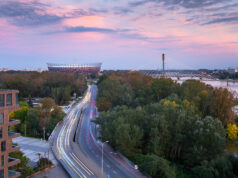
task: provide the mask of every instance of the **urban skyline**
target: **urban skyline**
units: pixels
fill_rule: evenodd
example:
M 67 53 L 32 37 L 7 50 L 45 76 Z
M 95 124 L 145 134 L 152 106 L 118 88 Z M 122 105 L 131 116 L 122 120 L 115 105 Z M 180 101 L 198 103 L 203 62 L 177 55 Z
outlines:
M 0 52 L 1 68 L 12 68 L 16 69 L 35 68 L 46 68 L 46 62 L 59 63 L 84 63 L 103 62 L 102 69 L 155 69 L 162 68 L 161 57 L 162 52 L 166 54 L 166 65 L 168 69 L 197 69 L 201 68 L 216 69 L 225 69 L 231 66 L 237 67 L 238 53 L 237 49 L 238 45 L 238 15 L 237 13 L 238 3 L 233 0 L 215 0 L 199 1 L 191 0 L 187 1 L 163 0 L 158 1 L 154 0 L 146 1 L 142 0 L 118 1 L 109 1 L 105 0 L 93 1 L 89 1 L 83 0 L 78 2 L 73 0 L 48 1 L 42 0 L 21 0 L 15 1 L 12 0 L 0 2 Z

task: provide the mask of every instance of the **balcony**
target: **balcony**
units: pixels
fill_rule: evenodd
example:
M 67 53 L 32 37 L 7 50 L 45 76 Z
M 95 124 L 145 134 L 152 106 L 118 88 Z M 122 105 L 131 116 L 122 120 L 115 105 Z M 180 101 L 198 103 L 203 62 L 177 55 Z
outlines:
M 19 159 L 8 157 L 8 167 L 14 166 L 20 163 L 20 159 Z
M 13 110 L 13 112 L 19 110 L 20 108 L 21 107 L 17 104 L 17 105 L 4 106 L 0 106 L 0 110 L 8 110 L 8 112 L 12 112 Z
M 9 126 L 11 126 L 15 125 L 20 124 L 20 121 L 19 120 L 11 119 L 9 121 Z
M 8 178 L 16 178 L 20 176 L 20 172 L 19 172 L 12 170 L 8 170 Z
M 6 106 L 6 108 L 9 112 L 16 111 L 20 109 L 20 107 L 17 103 L 17 105 L 12 105 Z
M 20 133 L 15 132 L 11 131 L 8 131 L 8 137 L 15 138 L 20 136 Z
M 10 151 L 11 152 L 20 151 L 20 146 L 16 145 L 12 145 L 12 147 Z

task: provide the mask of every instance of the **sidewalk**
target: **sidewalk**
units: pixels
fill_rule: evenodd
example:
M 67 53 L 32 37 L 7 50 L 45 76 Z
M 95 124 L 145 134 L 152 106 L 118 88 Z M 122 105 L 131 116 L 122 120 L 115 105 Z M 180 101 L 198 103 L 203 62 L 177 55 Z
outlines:
M 52 168 L 49 170 L 45 172 L 32 176 L 32 178 L 45 178 L 43 177 L 52 178 L 70 178 L 69 176 L 64 170 L 60 164 L 59 163 L 56 167 Z
M 21 149 L 20 149 L 31 161 L 29 165 L 30 167 L 34 167 L 36 163 L 39 159 L 38 153 L 42 154 L 41 155 L 41 157 L 46 157 L 47 159 L 49 155 L 49 160 L 51 160 L 53 164 L 57 166 L 58 164 L 51 150 L 48 142 L 38 139 L 26 137 L 19 136 L 21 137 L 14 138 L 13 141 L 13 142 L 18 144 L 19 145 Z

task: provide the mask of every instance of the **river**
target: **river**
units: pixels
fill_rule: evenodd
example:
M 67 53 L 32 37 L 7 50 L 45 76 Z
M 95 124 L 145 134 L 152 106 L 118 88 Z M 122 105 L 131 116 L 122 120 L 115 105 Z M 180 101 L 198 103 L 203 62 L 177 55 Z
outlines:
M 183 83 L 185 81 L 190 79 L 199 80 L 202 82 L 203 82 L 217 88 L 223 87 L 221 88 L 227 88 L 229 91 L 234 92 L 235 96 L 238 97 L 238 81 L 236 82 L 229 81 L 227 85 L 227 81 L 223 80 L 208 80 L 210 79 L 200 80 L 201 79 L 199 78 L 194 78 L 184 77 L 179 79 L 179 81 L 176 77 L 172 77 L 173 80 L 178 82 L 179 83 Z

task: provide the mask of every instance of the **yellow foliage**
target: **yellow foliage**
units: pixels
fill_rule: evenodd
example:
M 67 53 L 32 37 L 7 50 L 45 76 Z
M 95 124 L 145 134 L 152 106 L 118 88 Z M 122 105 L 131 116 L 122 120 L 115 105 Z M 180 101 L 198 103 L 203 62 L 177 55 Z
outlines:
M 175 101 L 172 101 L 172 102 L 169 100 L 165 100 L 163 104 L 165 106 L 174 105 L 172 106 L 177 107 L 178 106 Z
M 15 116 L 15 112 L 10 112 L 9 114 L 9 118 L 14 118 Z
M 175 101 L 173 101 L 172 104 L 174 107 L 177 107 L 177 105 Z
M 20 108 L 20 111 L 28 111 L 29 109 L 29 107 L 28 106 L 24 106 Z
M 236 124 L 228 124 L 227 126 L 227 130 L 229 139 L 234 140 L 237 138 L 238 128 Z
M 185 109 L 189 109 L 191 104 L 190 103 L 189 101 L 185 99 L 183 102 L 183 105 Z
M 165 106 L 169 106 L 171 104 L 170 100 L 165 100 L 163 105 Z

